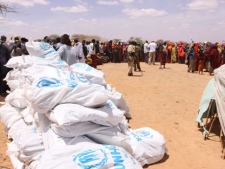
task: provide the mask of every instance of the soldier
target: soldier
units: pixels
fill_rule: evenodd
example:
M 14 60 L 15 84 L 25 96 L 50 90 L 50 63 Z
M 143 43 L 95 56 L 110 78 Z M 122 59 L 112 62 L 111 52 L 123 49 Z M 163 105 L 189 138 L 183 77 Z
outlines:
M 134 65 L 134 70 L 135 72 L 138 68 L 139 71 L 141 71 L 140 63 L 141 55 L 141 49 L 137 43 L 135 42 L 134 41 L 135 46 L 135 50 Z
M 135 54 L 135 45 L 134 41 L 131 41 L 128 47 L 127 48 L 127 55 L 128 69 L 128 76 L 133 76 L 133 72 L 131 71 L 133 71 L 133 67 Z

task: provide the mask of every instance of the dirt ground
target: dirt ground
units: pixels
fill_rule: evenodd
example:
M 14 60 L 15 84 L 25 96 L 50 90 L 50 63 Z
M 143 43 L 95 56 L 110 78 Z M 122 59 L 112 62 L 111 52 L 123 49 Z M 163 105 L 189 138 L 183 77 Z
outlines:
M 98 69 L 105 73 L 106 82 L 116 88 L 120 92 L 122 93 L 130 108 L 133 119 L 130 122 L 132 130 L 133 129 L 144 127 L 150 127 L 160 132 L 165 138 L 167 142 L 168 153 L 159 163 L 144 167 L 153 169 L 221 169 L 225 167 L 225 160 L 221 159 L 221 145 L 219 141 L 218 132 L 219 128 L 214 128 L 213 132 L 210 135 L 209 139 L 205 141 L 201 131 L 197 126 L 196 120 L 200 100 L 204 90 L 209 80 L 214 78 L 206 73 L 204 75 L 200 75 L 197 73 L 187 73 L 187 66 L 182 64 L 167 64 L 164 70 L 159 69 L 159 62 L 155 65 L 148 65 L 142 62 L 141 65 L 143 72 L 143 77 L 141 72 L 134 72 L 134 77 L 127 76 L 127 63 L 110 63 L 98 66 Z M 0 123 L 0 169 L 11 169 L 10 159 L 5 155 L 7 138 L 6 140 L 6 133 L 3 132 L 4 128 Z

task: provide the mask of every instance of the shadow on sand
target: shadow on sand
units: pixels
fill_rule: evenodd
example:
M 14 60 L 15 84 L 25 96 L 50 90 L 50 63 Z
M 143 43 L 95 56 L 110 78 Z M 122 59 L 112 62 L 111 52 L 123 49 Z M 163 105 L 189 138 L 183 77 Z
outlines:
M 155 165 L 166 162 L 167 159 L 169 159 L 169 156 L 166 152 L 163 158 L 163 159 L 156 163 L 148 165 L 144 165 L 143 168 L 147 168 L 152 165 Z

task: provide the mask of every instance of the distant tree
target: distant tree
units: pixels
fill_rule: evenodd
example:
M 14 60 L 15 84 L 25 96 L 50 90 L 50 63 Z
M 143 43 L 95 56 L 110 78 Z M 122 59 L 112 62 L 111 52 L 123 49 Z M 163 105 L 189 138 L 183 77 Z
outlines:
M 116 39 L 118 38 L 112 40 L 114 44 L 115 43 L 121 42 L 121 39 Z
M 101 37 L 97 35 L 89 35 L 88 38 L 90 41 L 93 39 L 101 41 Z
M 134 37 L 130 37 L 127 42 L 129 42 L 135 40 L 135 38 Z
M 156 41 L 157 44 L 162 43 L 165 41 L 162 39 L 160 39 Z
M 75 40 L 73 39 L 78 38 L 81 42 L 82 40 L 91 41 L 93 39 L 97 40 L 101 40 L 102 38 L 100 36 L 96 35 L 91 35 L 77 34 L 72 34 L 71 39 L 71 40 Z
M 139 44 L 143 44 L 144 40 L 143 42 L 142 38 L 138 37 L 130 37 L 128 41 L 129 42 L 134 40 L 135 41 Z
M 80 40 L 87 40 L 87 36 L 82 34 L 73 34 L 71 37 L 72 41 L 73 40 L 76 38 L 78 38 Z
M 0 15 L 3 15 L 4 16 L 8 13 L 19 13 L 17 11 L 14 7 L 10 7 L 7 3 L 3 2 L 0 2 Z

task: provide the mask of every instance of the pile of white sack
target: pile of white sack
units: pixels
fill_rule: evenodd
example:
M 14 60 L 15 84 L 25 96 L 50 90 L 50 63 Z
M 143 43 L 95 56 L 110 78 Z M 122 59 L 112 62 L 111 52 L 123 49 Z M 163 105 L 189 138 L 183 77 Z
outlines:
M 5 100 L 5 105 L 0 108 L 0 118 L 5 127 L 8 134 L 8 139 L 12 140 L 8 145 L 7 152 L 15 169 L 75 169 L 134 169 L 138 169 L 145 165 L 154 163 L 162 159 L 167 150 L 164 137 L 158 132 L 148 127 L 141 128 L 133 130 L 128 127 L 127 119 L 131 118 L 129 108 L 121 93 L 120 93 L 106 83 L 103 72 L 97 70 L 83 63 L 77 63 L 68 67 L 67 63 L 61 60 L 58 54 L 49 44 L 41 42 L 29 42 L 25 44 L 30 55 L 15 57 L 11 58 L 5 66 L 12 69 L 7 75 L 5 79 L 10 88 L 9 93 Z

